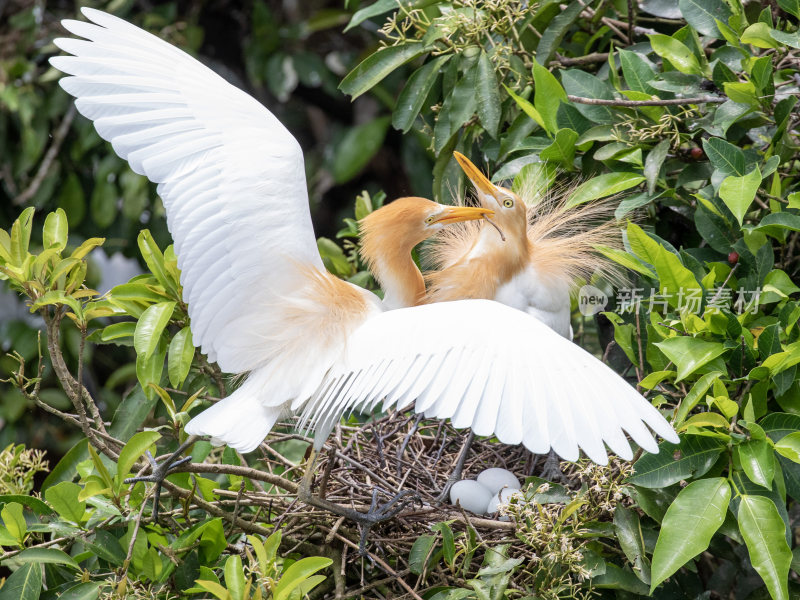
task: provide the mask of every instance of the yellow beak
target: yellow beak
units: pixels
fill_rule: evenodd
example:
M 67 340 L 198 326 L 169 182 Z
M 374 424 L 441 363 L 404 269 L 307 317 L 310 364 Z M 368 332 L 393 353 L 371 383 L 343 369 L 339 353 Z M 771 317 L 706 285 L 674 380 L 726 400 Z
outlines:
M 490 217 L 494 215 L 494 210 L 478 207 L 448 206 L 440 213 L 436 217 L 433 223 L 437 223 L 448 224 L 472 220 L 478 220 L 485 217 Z
M 485 195 L 494 196 L 496 192 L 496 188 L 486 176 L 464 155 L 456 151 L 454 156 L 461 167 L 476 189 Z

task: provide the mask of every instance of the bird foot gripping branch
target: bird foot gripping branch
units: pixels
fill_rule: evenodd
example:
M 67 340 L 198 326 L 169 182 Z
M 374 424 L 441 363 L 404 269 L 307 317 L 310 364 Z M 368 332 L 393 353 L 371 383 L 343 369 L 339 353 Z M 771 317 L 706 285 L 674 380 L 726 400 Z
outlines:
M 307 461 L 306 471 L 297 492 L 297 497 L 301 502 L 339 516 L 344 517 L 356 523 L 359 528 L 359 552 L 361 556 L 368 556 L 366 548 L 367 538 L 372 527 L 382 522 L 392 519 L 407 507 L 415 502 L 421 503 L 421 498 L 413 490 L 402 490 L 393 496 L 385 503 L 378 504 L 378 495 L 384 491 L 377 487 L 373 488 L 369 510 L 364 512 L 348 507 L 337 504 L 319 496 L 313 495 L 312 486 L 314 467 L 318 454 L 314 451 Z
M 180 445 L 175 451 L 163 460 L 159 462 L 153 457 L 149 450 L 145 453 L 150 465 L 151 473 L 148 475 L 132 477 L 124 480 L 124 484 L 134 484 L 138 482 L 146 482 L 155 484 L 153 499 L 152 521 L 158 522 L 160 496 L 163 483 L 167 476 L 176 472 L 179 467 L 191 461 L 191 456 L 179 458 L 183 452 L 195 443 L 199 437 L 191 435 L 187 440 Z

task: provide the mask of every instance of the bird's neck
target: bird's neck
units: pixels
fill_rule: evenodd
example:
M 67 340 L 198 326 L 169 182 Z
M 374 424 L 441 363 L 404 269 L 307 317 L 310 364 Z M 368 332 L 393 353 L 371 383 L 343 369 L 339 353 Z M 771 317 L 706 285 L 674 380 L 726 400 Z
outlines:
M 406 243 L 398 243 L 394 240 L 386 239 L 376 244 L 374 239 L 365 240 L 361 252 L 368 265 L 370 270 L 384 291 L 384 308 L 393 309 L 413 306 L 420 304 L 425 294 L 425 286 L 423 277 L 413 260 L 411 253 L 414 248 Z

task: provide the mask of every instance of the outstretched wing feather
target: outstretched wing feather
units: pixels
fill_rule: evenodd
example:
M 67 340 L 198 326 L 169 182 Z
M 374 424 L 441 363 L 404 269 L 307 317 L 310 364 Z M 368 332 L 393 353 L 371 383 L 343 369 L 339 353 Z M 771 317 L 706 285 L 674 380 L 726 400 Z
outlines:
M 415 410 L 433 418 L 451 418 L 457 427 L 471 427 L 482 435 L 496 435 L 502 443 L 522 444 L 539 454 L 552 447 L 563 459 L 577 460 L 580 450 L 597 463 L 607 463 L 606 445 L 625 459 L 632 455 L 623 430 L 647 451 L 658 451 L 653 430 L 670 441 L 677 441 L 677 436 L 661 414 L 631 386 L 598 359 L 530 316 L 493 301 L 465 300 L 390 311 L 371 317 L 350 335 L 344 357 L 326 375 L 331 383 L 352 373 L 357 375 L 338 398 L 336 389 L 327 388 L 324 395 L 310 401 L 306 409 L 312 415 L 321 407 L 327 423 L 347 411 L 385 399 L 384 409 L 407 401 L 409 391 L 419 395 Z M 393 344 L 378 343 L 389 338 Z
M 53 57 L 52 64 L 69 75 L 60 81 L 64 89 L 75 97 L 77 110 L 94 121 L 98 132 L 139 173 L 156 182 L 167 212 L 168 225 L 173 236 L 196 344 L 227 372 L 254 370 L 268 359 L 271 334 L 279 326 L 269 308 L 299 286 L 298 263 L 322 269 L 310 219 L 302 152 L 295 139 L 266 108 L 186 53 L 135 26 L 106 13 L 84 7 L 83 14 L 92 22 L 64 21 L 66 30 L 85 39 L 58 39 L 55 44 L 72 56 Z

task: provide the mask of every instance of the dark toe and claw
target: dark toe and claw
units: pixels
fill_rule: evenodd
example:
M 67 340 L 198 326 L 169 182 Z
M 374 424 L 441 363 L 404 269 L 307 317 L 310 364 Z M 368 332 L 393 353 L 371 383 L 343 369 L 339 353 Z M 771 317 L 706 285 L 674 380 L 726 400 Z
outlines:
M 546 458 L 540 475 L 542 478 L 555 483 L 563 483 L 566 481 L 566 477 L 560 467 L 560 460 L 557 454 L 551 450 Z
M 311 488 L 311 481 L 313 477 L 313 459 L 308 468 L 309 469 L 298 487 L 297 496 L 300 501 L 309 505 L 346 518 L 356 523 L 360 529 L 359 554 L 363 557 L 369 556 L 366 550 L 366 541 L 371 528 L 377 524 L 393 518 L 411 503 L 421 501 L 416 492 L 409 490 L 402 490 L 383 504 L 378 505 L 378 494 L 381 490 L 376 487 L 373 491 L 370 509 L 365 512 L 337 504 L 313 494 Z
M 183 452 L 193 444 L 198 438 L 195 436 L 191 436 L 172 453 L 159 463 L 148 450 L 145 454 L 150 464 L 151 473 L 148 475 L 126 478 L 123 483 L 130 484 L 134 484 L 138 482 L 145 482 L 155 484 L 153 500 L 154 502 L 152 514 L 152 518 L 154 522 L 158 522 L 160 498 L 162 485 L 167 476 L 177 471 L 178 468 L 191 461 L 191 456 L 187 457 L 179 458 Z

